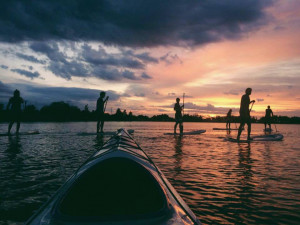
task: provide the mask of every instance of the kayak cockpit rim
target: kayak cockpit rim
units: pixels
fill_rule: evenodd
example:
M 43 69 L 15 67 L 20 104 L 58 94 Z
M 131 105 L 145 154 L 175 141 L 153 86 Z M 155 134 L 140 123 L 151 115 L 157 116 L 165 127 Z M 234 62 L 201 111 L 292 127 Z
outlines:
M 59 199 L 51 212 L 54 219 L 61 221 L 108 221 L 129 220 L 145 218 L 151 218 L 168 217 L 171 213 L 171 208 L 164 190 L 159 183 L 146 168 L 133 160 L 126 158 L 114 157 L 102 160 L 98 164 L 93 165 L 82 173 L 65 192 Z M 144 204 L 146 202 L 149 204 Z

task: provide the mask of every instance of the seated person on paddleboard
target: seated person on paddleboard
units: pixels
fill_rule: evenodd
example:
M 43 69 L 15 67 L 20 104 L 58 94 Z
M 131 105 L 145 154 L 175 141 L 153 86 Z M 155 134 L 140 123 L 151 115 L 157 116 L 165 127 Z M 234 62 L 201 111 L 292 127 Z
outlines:
M 101 131 L 100 132 L 103 133 L 104 119 L 105 107 L 105 103 L 107 103 L 109 97 L 107 95 L 106 99 L 104 99 L 106 94 L 105 92 L 100 92 L 100 96 L 97 101 L 97 106 L 96 110 L 97 116 L 97 133 L 99 133 L 99 130 L 101 127 Z
M 7 110 L 11 111 L 10 112 L 10 122 L 8 128 L 8 134 L 10 134 L 11 129 L 15 121 L 17 123 L 16 134 L 18 134 L 19 133 L 21 117 L 22 111 L 21 106 L 24 102 L 23 98 L 20 97 L 20 91 L 16 89 L 14 92 L 14 96 L 10 98 L 8 103 L 7 106 Z
M 226 119 L 226 129 L 229 129 L 230 131 L 230 126 L 231 120 L 232 114 L 231 116 L 232 112 L 232 109 L 230 109 L 227 114 Z
M 240 124 L 237 137 L 237 141 L 241 140 L 240 139 L 240 136 L 242 132 L 244 126 L 247 122 L 248 129 L 248 133 L 247 140 L 252 140 L 251 136 L 250 138 L 251 130 L 251 119 L 249 106 L 252 102 L 254 105 L 255 100 L 250 101 L 250 96 L 252 92 L 252 90 L 251 88 L 247 88 L 244 95 L 243 95 L 241 99 L 240 110 Z
M 273 113 L 271 109 L 270 110 L 270 106 L 268 106 L 267 110 L 266 108 L 265 117 L 265 121 L 264 126 L 265 124 L 265 129 L 266 131 L 266 127 L 267 123 L 269 126 L 270 131 L 271 129 L 271 117 L 273 117 Z
M 183 126 L 182 111 L 184 107 L 184 105 L 180 106 L 179 101 L 180 103 L 180 98 L 176 98 L 176 102 L 174 106 L 174 110 L 176 111 L 175 116 L 175 120 L 174 133 L 176 133 L 176 130 L 178 123 L 180 127 L 180 133 L 183 133 Z

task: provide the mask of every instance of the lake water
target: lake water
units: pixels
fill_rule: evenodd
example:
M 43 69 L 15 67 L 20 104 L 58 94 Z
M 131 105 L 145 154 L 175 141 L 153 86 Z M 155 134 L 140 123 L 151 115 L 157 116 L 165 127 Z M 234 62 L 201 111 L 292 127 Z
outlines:
M 240 144 L 223 141 L 228 134 L 224 131 L 214 131 L 212 127 L 225 127 L 222 123 L 184 123 L 185 131 L 200 129 L 207 129 L 205 134 L 176 137 L 162 134 L 166 132 L 172 132 L 173 123 L 165 122 L 106 122 L 105 130 L 114 131 L 122 127 L 135 130 L 134 138 L 158 166 L 203 224 L 299 224 L 300 218 L 300 125 L 277 125 L 277 129 L 284 135 L 283 141 L 273 142 L 253 142 L 249 144 Z M 21 131 L 39 130 L 41 134 L 15 137 L 0 137 L 0 224 L 23 224 L 66 180 L 90 155 L 102 146 L 109 137 L 99 138 L 93 135 L 87 136 L 77 134 L 81 132 L 94 132 L 96 124 L 92 122 L 77 122 L 73 123 L 27 123 L 21 125 Z M 263 124 L 253 124 L 253 135 L 263 134 Z M 8 124 L 0 124 L 0 132 L 5 132 Z M 236 137 L 237 131 L 232 131 L 230 135 Z M 246 130 L 242 134 L 246 137 Z

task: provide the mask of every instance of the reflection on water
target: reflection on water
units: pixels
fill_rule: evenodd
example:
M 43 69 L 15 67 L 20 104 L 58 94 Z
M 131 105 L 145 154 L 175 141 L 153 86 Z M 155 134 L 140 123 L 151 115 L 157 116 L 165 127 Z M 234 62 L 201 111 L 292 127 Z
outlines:
M 213 131 L 212 127 L 220 127 L 224 124 L 200 123 L 185 123 L 185 130 L 206 129 L 206 133 L 193 136 L 164 136 L 163 133 L 173 129 L 173 123 L 147 123 L 137 122 L 131 123 L 107 122 L 105 128 L 112 131 L 122 127 L 135 130 L 134 138 L 154 161 L 198 217 L 203 224 L 297 224 L 300 219 L 300 177 L 300 126 L 290 125 L 281 125 L 276 127 L 285 135 L 284 141 L 278 142 L 245 143 L 241 144 L 224 141 L 224 137 L 236 137 L 237 131 Z M 77 136 L 78 132 L 94 132 L 95 123 L 37 123 L 22 125 L 23 131 L 37 129 L 42 133 L 38 135 L 13 137 L 0 137 L 0 224 L 21 224 L 41 206 L 91 154 L 100 149 L 104 142 L 108 140 L 109 136 Z M 253 124 L 253 135 L 263 134 L 263 125 Z M 6 131 L 7 125 L 0 124 L 0 131 Z

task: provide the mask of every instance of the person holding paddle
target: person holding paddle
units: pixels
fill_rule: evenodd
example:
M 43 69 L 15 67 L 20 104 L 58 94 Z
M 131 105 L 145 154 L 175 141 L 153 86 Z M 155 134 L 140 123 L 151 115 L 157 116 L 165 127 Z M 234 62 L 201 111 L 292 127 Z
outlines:
M 10 122 L 8 128 L 8 135 L 10 135 L 11 129 L 13 125 L 15 122 L 17 123 L 16 134 L 19 134 L 20 125 L 21 119 L 22 109 L 22 105 L 24 102 L 23 98 L 21 97 L 20 96 L 20 91 L 16 89 L 14 92 L 14 93 L 13 97 L 10 98 L 8 103 L 7 106 L 7 110 L 9 110 L 10 116 Z
M 181 107 L 179 103 L 180 102 L 180 98 L 176 98 L 176 102 L 174 106 L 174 110 L 176 111 L 175 115 L 175 119 L 174 134 L 176 134 L 176 130 L 178 123 L 180 127 L 180 132 L 182 135 L 183 131 L 183 120 L 182 111 L 184 107 L 184 103 Z
M 255 100 L 250 101 L 250 96 L 252 92 L 252 90 L 251 88 L 247 88 L 244 95 L 243 95 L 241 99 L 240 110 L 240 124 L 237 137 L 237 141 L 241 140 L 240 139 L 240 136 L 244 127 L 244 126 L 247 122 L 248 130 L 248 135 L 247 140 L 252 140 L 251 136 L 250 138 L 251 130 L 251 119 L 250 112 L 254 103 L 255 103 Z M 249 105 L 252 103 L 251 109 L 249 109 Z
M 271 130 L 271 118 L 273 117 L 273 113 L 270 107 L 269 105 L 265 112 L 265 120 L 264 122 L 265 128 L 266 131 L 267 129 L 266 127 L 268 123 L 269 127 L 269 130 Z
M 101 127 L 101 131 L 100 132 L 103 133 L 104 119 L 105 119 L 104 116 L 105 111 L 107 102 L 109 97 L 107 96 L 104 100 L 106 93 L 102 91 L 101 93 L 100 91 L 100 96 L 97 101 L 97 106 L 96 110 L 97 118 L 97 133 L 99 133 L 99 130 Z
M 226 119 L 226 129 L 230 130 L 231 129 L 230 126 L 232 117 L 231 113 L 232 115 L 232 109 L 230 109 L 227 114 Z

